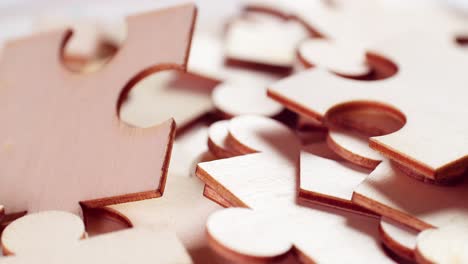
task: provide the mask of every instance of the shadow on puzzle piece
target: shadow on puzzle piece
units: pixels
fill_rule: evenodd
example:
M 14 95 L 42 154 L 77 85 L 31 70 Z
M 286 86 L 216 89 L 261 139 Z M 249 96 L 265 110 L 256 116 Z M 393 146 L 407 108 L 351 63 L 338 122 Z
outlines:
M 0 159 L 4 165 L 0 169 L 0 199 L 8 212 L 35 211 L 54 209 L 79 213 L 79 201 L 82 207 L 97 207 L 112 204 L 158 197 L 163 193 L 175 127 L 173 120 L 145 129 L 130 127 L 119 120 L 118 107 L 122 92 L 147 75 L 156 71 L 170 69 L 185 70 L 187 63 L 196 10 L 194 5 L 186 4 L 128 18 L 128 38 L 115 56 L 98 72 L 83 74 L 72 73 L 64 67 L 61 58 L 64 46 L 71 34 L 68 30 L 59 30 L 40 34 L 10 42 L 6 45 L 0 64 L 0 78 L 2 82 L 0 119 L 6 126 L 0 133 Z

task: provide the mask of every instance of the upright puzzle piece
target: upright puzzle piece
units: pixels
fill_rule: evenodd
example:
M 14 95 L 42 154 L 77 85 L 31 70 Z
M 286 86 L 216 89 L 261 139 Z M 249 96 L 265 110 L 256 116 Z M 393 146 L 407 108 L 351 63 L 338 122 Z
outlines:
M 27 211 L 31 212 L 49 209 L 57 209 L 77 213 L 79 209 L 78 202 L 86 206 L 92 207 L 157 197 L 163 192 L 174 132 L 174 122 L 170 120 L 146 130 L 130 127 L 121 122 L 118 115 L 119 99 L 123 90 L 149 73 L 166 69 L 176 69 L 185 70 L 196 11 L 192 3 L 128 18 L 128 39 L 111 61 L 98 72 L 85 75 L 68 72 L 61 61 L 61 51 L 71 32 L 64 30 L 45 33 L 9 43 L 5 48 L 0 65 L 1 94 L 0 99 L 0 121 L 3 125 L 0 134 L 0 163 L 0 199 L 9 212 Z

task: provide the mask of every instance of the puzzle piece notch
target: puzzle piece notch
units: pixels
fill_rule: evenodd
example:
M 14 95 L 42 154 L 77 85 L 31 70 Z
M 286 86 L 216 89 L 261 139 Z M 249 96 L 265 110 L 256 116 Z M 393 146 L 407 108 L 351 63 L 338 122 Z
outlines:
M 377 226 L 372 224 L 375 219 L 338 212 L 330 212 L 323 208 L 307 208 L 296 204 L 296 194 L 297 156 L 299 149 L 292 155 L 284 154 L 292 151 L 277 151 L 283 147 L 291 148 L 292 143 L 299 142 L 297 136 L 292 142 L 289 135 L 296 136 L 284 126 L 277 122 L 266 118 L 249 116 L 245 117 L 241 116 L 231 120 L 228 138 L 232 136 L 234 145 L 238 145 L 247 155 L 201 163 L 197 166 L 197 175 L 214 191 L 224 199 L 223 204 L 233 206 L 248 207 L 253 210 L 239 209 L 228 209 L 215 213 L 208 221 L 208 229 L 210 242 L 215 250 L 229 258 L 243 261 L 250 260 L 267 260 L 276 259 L 295 251 L 301 260 L 321 262 L 332 259 L 337 262 L 359 256 L 356 251 L 362 250 L 366 252 L 366 258 L 381 262 L 389 261 L 372 238 L 377 233 Z M 353 253 L 336 254 L 336 248 L 343 249 L 342 245 L 348 240 L 353 243 Z M 262 226 L 264 233 L 241 231 L 255 229 L 258 223 L 256 218 L 267 219 L 269 223 Z M 320 230 L 333 230 L 340 238 L 331 239 L 331 234 L 327 231 L 326 237 L 322 237 Z M 364 233 L 349 228 L 348 220 L 365 229 Z M 282 240 L 264 244 L 255 243 L 273 238 Z M 303 229 L 313 230 L 313 236 L 304 237 Z M 244 214 L 252 214 L 250 218 L 255 220 L 249 222 L 244 220 Z M 282 246 L 269 248 L 273 244 Z M 333 252 L 323 249 L 334 248 Z M 266 119 L 261 122 L 254 122 L 259 119 Z M 285 236 L 277 236 L 279 231 Z M 217 217 L 220 215 L 228 215 L 228 217 Z M 215 228 L 223 225 L 223 229 Z M 324 227 L 325 223 L 331 226 Z M 237 231 L 241 232 L 241 237 Z
M 468 225 L 458 225 L 454 224 L 436 229 L 430 229 L 420 233 L 417 238 L 417 242 L 416 259 L 418 263 L 468 263 Z
M 331 41 L 323 39 L 309 39 L 300 43 L 297 53 L 298 58 L 306 68 L 318 67 L 322 67 L 329 70 L 338 75 L 349 78 L 364 79 L 367 77 L 371 77 L 372 71 L 371 66 L 366 63 L 366 55 L 364 50 L 354 47 L 342 47 Z
M 2 246 L 5 252 L 10 254 L 11 256 L 0 259 L 0 263 L 4 264 L 29 263 L 84 263 L 88 262 L 111 263 L 152 263 L 157 259 L 159 263 L 192 263 L 191 259 L 174 234 L 167 231 L 159 231 L 148 229 L 133 229 L 102 235 L 87 239 L 83 239 L 85 235 L 83 223 L 79 217 L 71 213 L 56 211 L 45 211 L 40 213 L 30 214 L 15 221 L 6 228 L 2 236 Z
M 320 69 L 308 70 L 284 79 L 272 85 L 268 92 L 270 96 L 296 112 L 317 119 L 323 119 L 329 111 L 347 104 L 364 106 L 390 112 L 409 120 L 403 128 L 392 134 L 371 138 L 371 147 L 382 153 L 386 156 L 431 179 L 441 181 L 460 176 L 466 168 L 466 149 L 462 124 L 454 127 L 466 112 L 464 103 L 461 99 L 464 89 L 460 83 L 465 83 L 464 79 L 466 75 L 461 72 L 460 68 L 466 68 L 462 51 L 456 48 L 445 32 L 419 33 L 402 36 L 379 46 L 373 51 L 398 62 L 400 72 L 391 78 L 376 82 L 366 82 L 341 78 Z M 449 87 L 450 92 L 443 90 L 444 95 L 449 95 L 451 99 L 450 110 L 440 104 L 440 86 Z M 324 88 L 327 94 L 317 99 L 310 87 L 311 83 Z M 414 102 L 421 91 L 412 89 L 407 86 L 424 87 L 424 100 L 416 106 Z M 431 53 L 427 43 L 444 51 L 443 55 Z M 438 61 L 434 64 L 420 63 L 420 57 L 426 57 L 431 54 L 431 61 Z M 457 65 L 453 71 L 447 71 L 439 65 Z M 453 127 L 450 131 L 455 131 L 450 137 L 446 136 L 447 127 Z M 437 146 L 427 144 L 428 136 Z M 440 83 L 448 79 L 449 83 Z M 435 152 L 431 151 L 435 148 L 440 151 Z M 429 130 L 430 134 L 422 134 Z
M 263 66 L 263 65 L 280 68 L 289 69 L 294 65 L 296 45 L 302 40 L 308 37 L 308 33 L 304 27 L 296 21 L 279 19 L 274 16 L 261 16 L 256 12 L 247 12 L 247 18 L 238 19 L 229 24 L 226 36 L 226 45 L 225 50 L 228 61 L 234 61 Z
M 0 118 L 7 128 L 0 132 L 1 143 L 6 147 L 1 150 L 0 157 L 9 166 L 2 166 L 0 184 L 0 199 L 10 212 L 27 211 L 31 212 L 47 209 L 60 209 L 79 213 L 78 201 L 86 201 L 85 205 L 91 207 L 156 197 L 163 193 L 167 166 L 174 134 L 174 122 L 170 120 L 158 126 L 143 130 L 122 125 L 118 119 L 116 108 L 122 87 L 131 80 L 135 80 L 150 72 L 167 68 L 185 69 L 196 10 L 194 5 L 187 4 L 128 18 L 129 35 L 126 42 L 109 64 L 99 72 L 87 75 L 71 73 L 64 69 L 60 62 L 60 51 L 69 33 L 61 31 L 40 34 L 7 44 L 0 66 L 0 77 L 7 85 L 2 89 L 3 107 Z M 34 105 L 36 110 L 28 112 L 24 111 L 23 105 Z M 42 82 L 31 84 L 31 80 L 47 80 L 47 86 Z M 80 184 L 81 188 L 65 188 L 71 184 Z M 50 182 L 61 190 L 50 190 Z M 147 34 L 149 24 L 152 31 L 160 33 Z M 154 157 L 150 160 L 144 161 L 138 157 Z M 28 74 L 28 78 L 19 77 L 18 74 Z M 51 61 L 44 68 L 43 61 Z M 73 141 L 67 139 L 74 134 Z M 62 116 L 65 109 L 68 116 Z M 36 88 L 27 90 L 27 86 Z M 29 133 L 34 130 L 34 137 Z M 94 129 L 93 134 L 88 129 Z M 87 180 L 82 177 L 93 178 Z
M 146 128 L 165 121 L 169 117 L 174 118 L 178 130 L 185 128 L 202 115 L 212 110 L 213 106 L 210 98 L 212 90 L 216 84 L 214 82 L 191 75 L 179 70 L 165 70 L 150 75 L 144 78 L 128 89 L 128 93 L 123 92 L 120 101 L 122 102 L 119 113 L 121 120 L 132 126 Z M 184 103 L 185 107 L 179 107 L 180 103 Z
M 268 85 L 274 82 L 275 78 L 263 78 L 253 74 L 246 78 L 240 78 L 229 80 L 216 86 L 212 94 L 212 101 L 217 110 L 224 116 L 228 118 L 241 115 L 250 114 L 269 116 L 277 116 L 283 109 L 282 105 L 281 105 L 270 98 L 266 96 L 266 89 Z

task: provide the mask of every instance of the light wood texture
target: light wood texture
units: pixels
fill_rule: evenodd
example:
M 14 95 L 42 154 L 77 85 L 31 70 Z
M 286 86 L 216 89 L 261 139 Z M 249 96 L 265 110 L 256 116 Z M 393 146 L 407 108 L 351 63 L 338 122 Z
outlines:
M 0 222 L 1 224 L 5 215 L 4 206 L 2 205 L 0 205 Z
M 350 77 L 363 77 L 370 74 L 372 68 L 366 63 L 365 50 L 361 48 L 353 48 L 349 46 L 344 46 L 342 47 L 338 44 L 328 40 L 322 39 L 308 39 L 300 44 L 298 48 L 298 58 L 307 68 L 314 67 L 322 67 L 337 74 Z
M 368 175 L 369 171 L 362 169 L 342 160 L 333 160 L 319 156 L 315 150 L 312 154 L 305 148 L 301 152 L 300 167 L 299 198 L 303 201 L 309 201 L 325 205 L 368 215 L 375 216 L 375 214 L 364 208 L 353 203 L 352 198 L 354 188 L 358 186 Z M 312 144 L 307 147 L 313 146 L 318 144 Z
M 66 212 L 52 211 L 46 211 L 39 213 L 31 214 L 15 221 L 6 228 L 2 236 L 2 246 L 5 252 L 15 255 L 0 259 L 0 263 L 89 263 L 155 263 L 192 263 L 185 249 L 173 233 L 166 231 L 158 231 L 150 229 L 132 229 L 99 236 L 88 239 L 80 240 L 85 237 L 84 226 L 81 220 L 78 216 Z
M 74 214 L 62 211 L 44 211 L 19 218 L 14 221 L 6 228 L 2 234 L 1 241 L 2 248 L 5 255 L 22 255 L 33 254 L 36 252 L 48 251 L 52 248 L 62 248 L 68 244 L 72 244 L 81 239 L 86 237 L 85 227 L 82 220 Z M 42 242 L 47 237 L 47 243 Z
M 415 261 L 415 256 L 416 242 L 417 236 L 419 232 L 407 227 L 400 224 L 399 223 L 385 217 L 382 218 L 379 225 L 379 231 L 381 239 L 385 246 L 398 256 L 406 260 Z
M 225 52 L 227 59 L 263 65 L 287 68 L 291 68 L 295 61 L 296 48 L 299 42 L 308 37 L 308 31 L 298 22 L 293 20 L 285 21 L 273 16 L 260 18 L 251 15 L 243 19 L 237 19 L 230 23 L 226 35 L 226 41 Z
M 127 225 L 140 228 L 168 228 L 174 231 L 187 249 L 195 262 L 202 263 L 219 263 L 213 255 L 207 244 L 204 227 L 208 217 L 211 213 L 221 208 L 203 196 L 204 184 L 194 175 L 196 163 L 207 160 L 205 154 L 207 150 L 206 144 L 207 138 L 207 127 L 203 125 L 195 125 L 189 130 L 178 136 L 175 142 L 164 195 L 159 198 L 110 206 L 105 209 L 112 213 L 117 214 L 127 221 Z
M 178 129 L 183 128 L 190 124 L 196 119 L 213 109 L 211 98 L 211 92 L 214 84 L 196 77 L 188 75 L 180 71 L 174 70 L 168 70 L 153 74 L 143 79 L 134 86 L 120 109 L 120 118 L 125 122 L 131 125 L 139 127 L 149 127 L 162 122 L 171 117 L 175 120 Z
M 208 148 L 212 154 L 219 158 L 226 158 L 236 156 L 241 154 L 232 149 L 228 146 L 226 141 L 229 133 L 228 126 L 229 128 L 229 120 L 221 120 L 210 125 L 208 132 Z
M 252 75 L 251 77 L 241 78 L 237 78 L 231 81 L 227 81 L 217 86 L 212 93 L 213 106 L 227 117 L 231 117 L 248 114 L 252 114 L 268 116 L 274 116 L 278 114 L 283 110 L 283 106 L 275 101 L 268 97 L 266 92 L 267 86 L 275 82 L 275 79 L 269 78 L 260 78 L 262 77 Z
M 187 4 L 127 18 L 129 35 L 124 45 L 109 63 L 100 72 L 84 75 L 68 72 L 61 63 L 60 52 L 64 42 L 70 35 L 66 30 L 50 32 L 11 42 L 6 45 L 0 66 L 0 80 L 5 84 L 2 88 L 0 121 L 6 126 L 0 133 L 0 159 L 4 165 L 0 169 L 0 199 L 9 212 L 27 211 L 32 212 L 49 209 L 63 210 L 78 213 L 80 200 L 86 206 L 92 207 L 157 197 L 162 193 L 169 159 L 174 129 L 173 121 L 169 120 L 157 126 L 145 130 L 130 127 L 120 122 L 117 113 L 118 101 L 125 86 L 154 71 L 171 68 L 185 69 L 196 10 L 194 5 Z M 33 110 L 25 111 L 25 105 Z
M 467 167 L 466 151 L 468 144 L 466 137 L 468 127 L 458 121 L 468 114 L 465 103 L 461 98 L 466 97 L 466 90 L 463 84 L 467 82 L 468 78 L 462 69 L 468 67 L 467 54 L 453 40 L 453 35 L 441 29 L 431 33 L 417 32 L 400 36 L 376 45 L 371 51 L 379 56 L 385 56 L 398 64 L 398 73 L 390 78 L 378 81 L 361 81 L 342 78 L 326 71 L 319 69 L 306 70 L 273 84 L 268 91 L 270 96 L 298 113 L 326 121 L 328 113 L 345 107 L 349 108 L 363 106 L 390 113 L 407 121 L 403 128 L 393 134 L 370 138 L 370 146 L 384 155 L 433 180 L 441 181 L 458 177 Z M 442 97 L 450 100 L 450 104 L 446 105 Z M 435 48 L 444 52 L 438 53 L 432 52 Z M 424 93 L 424 100 L 417 99 Z M 321 96 L 315 95 L 320 88 Z
M 419 233 L 417 240 L 417 247 L 416 258 L 418 263 L 423 263 L 427 264 L 432 263 L 448 264 L 451 263 L 468 263 L 468 225 L 449 225 L 438 229 L 432 229 Z
M 327 135 L 327 143 L 330 148 L 336 153 L 345 159 L 357 165 L 370 169 L 374 169 L 382 160 L 382 156 L 376 151 L 369 148 L 368 141 L 368 137 L 363 136 L 357 133 L 350 131 L 334 129 L 330 129 Z
M 352 201 L 379 214 L 404 224 L 417 230 L 423 230 L 432 227 L 441 227 L 451 223 L 460 222 L 466 223 L 468 218 L 468 205 L 466 202 L 468 194 L 468 181 L 464 181 L 452 186 L 444 186 L 426 183 L 411 177 L 402 172 L 396 165 L 385 160 L 367 177 L 365 181 L 355 188 Z
M 208 235 L 213 248 L 226 257 L 239 261 L 272 261 L 294 252 L 302 262 L 331 262 L 335 263 L 368 261 L 382 263 L 391 262 L 380 248 L 376 240 L 378 223 L 376 219 L 316 207 L 310 208 L 296 204 L 296 183 L 299 142 L 288 128 L 274 120 L 255 116 L 242 116 L 232 119 L 229 128 L 229 136 L 238 147 L 248 153 L 258 151 L 262 152 L 197 164 L 197 175 L 208 185 L 232 205 L 251 208 L 247 209 L 234 208 L 218 211 L 209 218 L 207 225 Z

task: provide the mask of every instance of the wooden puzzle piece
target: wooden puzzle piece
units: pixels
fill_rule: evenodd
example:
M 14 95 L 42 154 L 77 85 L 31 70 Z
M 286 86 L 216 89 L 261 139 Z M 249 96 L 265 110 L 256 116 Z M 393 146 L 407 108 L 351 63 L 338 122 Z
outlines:
M 307 202 L 313 202 L 354 212 L 367 215 L 376 216 L 373 212 L 353 203 L 352 198 L 354 188 L 360 184 L 368 175 L 369 171 L 354 166 L 348 162 L 341 160 L 335 160 L 322 157 L 315 152 L 311 153 L 305 148 L 301 151 L 300 164 L 299 200 Z M 310 144 L 309 147 L 317 144 Z
M 108 39 L 106 37 L 103 31 L 101 23 L 95 20 L 79 18 L 67 12 L 67 16 L 60 16 L 56 14 L 51 14 L 38 17 L 34 23 L 35 27 L 34 31 L 43 32 L 59 30 L 65 27 L 73 28 L 74 34 L 73 36 L 64 48 L 64 57 L 67 65 L 72 70 L 78 70 L 97 62 L 102 67 L 115 53 L 118 47 Z
M 436 229 L 430 229 L 420 233 L 417 238 L 417 245 L 416 258 L 417 262 L 426 264 L 433 263 L 468 263 L 468 225 L 449 225 Z
M 466 201 L 468 193 L 468 181 L 463 181 L 454 185 L 448 186 L 429 184 L 413 178 L 409 176 L 401 170 L 399 166 L 385 159 L 360 185 L 355 188 L 352 200 L 359 205 L 417 230 L 422 230 L 433 227 L 440 227 L 459 222 L 466 223 L 468 216 L 468 205 Z
M 226 35 L 226 44 L 225 51 L 227 59 L 237 61 L 254 64 L 264 65 L 288 69 L 293 67 L 295 60 L 296 47 L 300 41 L 308 37 L 308 32 L 299 22 L 292 20 L 285 21 L 272 16 L 259 18 L 255 15 L 249 14 L 247 18 L 237 19 L 230 23 Z
M 207 137 L 207 127 L 203 125 L 196 125 L 178 136 L 173 147 L 173 153 L 170 166 L 168 172 L 168 177 L 164 195 L 159 198 L 135 202 L 119 204 L 102 208 L 113 215 L 117 214 L 124 220 L 126 225 L 138 228 L 169 228 L 175 231 L 178 237 L 187 249 L 196 263 L 218 263 L 208 247 L 205 236 L 204 227 L 209 214 L 221 208 L 203 196 L 203 192 L 204 184 L 194 175 L 195 167 L 197 162 L 206 160 L 205 156 L 207 149 L 206 145 Z
M 207 227 L 210 241 L 215 249 L 222 254 L 233 259 L 247 261 L 270 261 L 293 252 L 297 253 L 300 260 L 311 262 L 357 262 L 366 260 L 381 263 L 390 262 L 374 239 L 377 234 L 377 219 L 339 212 L 329 212 L 322 208 L 307 208 L 296 204 L 296 185 L 297 165 L 300 144 L 293 132 L 283 125 L 271 119 L 254 116 L 243 116 L 232 119 L 229 127 L 231 144 L 236 145 L 243 153 L 262 152 L 197 164 L 197 176 L 233 206 L 248 207 L 252 209 L 226 209 L 213 214 L 208 221 Z M 311 235 L 305 235 L 304 230 L 308 230 Z
M 464 85 L 468 80 L 462 69 L 468 67 L 465 53 L 456 44 L 447 32 L 433 32 L 429 34 L 421 32 L 415 32 L 385 42 L 373 50 L 375 58 L 389 58 L 398 63 L 398 73 L 390 78 L 378 81 L 361 81 L 342 78 L 326 71 L 319 69 L 306 70 L 273 84 L 268 91 L 271 97 L 298 113 L 327 122 L 327 113 L 345 108 L 350 109 L 363 106 L 376 109 L 397 117 L 406 122 L 403 128 L 393 134 L 370 138 L 370 146 L 384 155 L 428 178 L 437 181 L 448 180 L 461 175 L 467 167 L 466 152 L 468 146 L 466 126 L 459 122 L 468 111 L 462 98 L 465 91 Z M 313 86 L 323 89 L 322 96 L 314 96 Z M 421 93 L 425 93 L 419 104 L 414 103 Z M 436 47 L 445 52 L 436 54 L 431 51 Z M 453 70 L 447 71 L 447 65 L 454 65 Z M 440 98 L 451 101 L 447 106 Z
M 130 127 L 120 122 L 117 113 L 121 91 L 148 73 L 168 68 L 185 69 L 196 10 L 194 5 L 186 4 L 128 18 L 128 38 L 125 44 L 108 64 L 97 73 L 84 75 L 68 72 L 61 63 L 60 51 L 71 32 L 65 30 L 41 34 L 12 42 L 6 45 L 0 66 L 0 79 L 5 84 L 2 88 L 0 119 L 5 126 L 0 133 L 1 144 L 0 157 L 3 164 L 0 169 L 0 200 L 9 212 L 27 211 L 32 212 L 49 209 L 59 209 L 79 213 L 78 201 L 87 208 L 157 197 L 163 192 L 175 125 L 172 120 L 145 130 Z M 34 111 L 25 111 L 25 106 L 32 106 Z M 78 184 L 81 188 L 73 188 Z
M 177 125 L 177 129 L 182 129 L 204 114 L 212 110 L 211 93 L 214 83 L 199 78 L 176 70 L 164 71 L 153 74 L 143 79 L 134 86 L 123 103 L 120 110 L 120 118 L 128 124 L 138 127 L 148 127 L 162 122 L 166 120 L 170 117 L 174 118 Z M 182 103 L 185 107 L 179 107 Z
M 102 235 L 87 239 L 83 223 L 79 217 L 71 213 L 58 211 L 45 211 L 40 213 L 30 214 L 15 221 L 4 230 L 1 241 L 3 250 L 10 257 L 0 258 L 0 263 L 84 263 L 88 262 L 93 263 L 152 263 L 156 260 L 160 263 L 192 263 L 191 259 L 175 235 L 168 231 L 160 231 L 149 229 L 133 229 Z
M 327 135 L 327 143 L 330 148 L 336 153 L 345 159 L 355 164 L 368 169 L 373 169 L 382 161 L 382 156 L 377 152 L 371 149 L 368 144 L 368 137 L 363 136 L 355 132 L 337 129 L 330 129 Z
M 248 77 L 237 78 L 231 81 L 227 81 L 220 84 L 213 90 L 212 97 L 213 103 L 216 109 L 220 111 L 225 116 L 229 118 L 236 116 L 247 114 L 252 114 L 268 116 L 274 116 L 280 113 L 283 109 L 282 105 L 273 100 L 266 95 L 267 86 L 274 82 L 275 78 L 264 78 L 252 74 L 252 76 Z
M 338 44 L 328 40 L 316 38 L 318 39 L 309 39 L 301 43 L 298 48 L 298 58 L 306 68 L 309 68 L 318 66 L 329 70 L 339 75 L 354 78 L 362 78 L 369 75 L 373 69 L 366 63 L 365 50 L 358 48 L 353 48 L 349 46 L 344 46 L 342 47 Z
M 419 232 L 407 227 L 400 224 L 399 223 L 385 217 L 382 217 L 379 226 L 379 231 L 381 239 L 385 246 L 389 249 L 395 254 L 403 259 L 410 261 L 415 261 L 416 238 Z
M 227 139 L 229 132 L 228 127 L 229 129 L 229 120 L 221 120 L 210 125 L 208 132 L 208 148 L 212 154 L 218 158 L 227 158 L 239 155 L 241 154 L 230 148 L 227 143 Z

